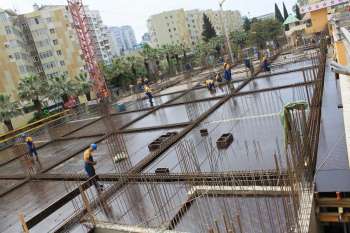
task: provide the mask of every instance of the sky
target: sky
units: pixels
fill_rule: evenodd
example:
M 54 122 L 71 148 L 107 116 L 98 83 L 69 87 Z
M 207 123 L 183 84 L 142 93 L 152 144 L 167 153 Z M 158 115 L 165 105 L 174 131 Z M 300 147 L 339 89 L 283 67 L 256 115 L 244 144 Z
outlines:
M 146 22 L 150 15 L 159 13 L 164 11 L 182 8 L 186 10 L 199 9 L 210 9 L 217 10 L 219 7 L 218 0 L 83 0 L 83 3 L 93 10 L 99 10 L 104 24 L 111 26 L 131 25 L 134 29 L 137 41 L 140 42 L 142 36 L 147 30 Z M 282 13 L 282 0 L 226 0 L 223 6 L 225 10 L 239 10 L 242 16 L 246 15 L 252 17 L 274 12 L 274 7 L 275 1 L 279 6 Z M 0 0 L 0 8 L 7 9 L 16 9 L 18 13 L 24 13 L 32 11 L 34 2 L 40 5 L 56 4 L 57 5 L 66 4 L 67 0 Z M 290 14 L 292 11 L 292 7 L 296 2 L 296 0 L 283 0 Z

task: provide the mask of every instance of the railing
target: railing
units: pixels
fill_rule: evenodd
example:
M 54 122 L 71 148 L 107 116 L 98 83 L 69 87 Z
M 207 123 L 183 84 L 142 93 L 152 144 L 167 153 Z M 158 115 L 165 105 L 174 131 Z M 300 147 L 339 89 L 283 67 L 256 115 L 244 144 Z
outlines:
M 18 136 L 18 134 L 40 128 L 41 127 L 47 123 L 53 121 L 53 120 L 57 120 L 63 117 L 67 114 L 68 114 L 69 110 L 65 110 L 65 111 L 58 113 L 48 117 L 42 119 L 32 123 L 25 126 L 8 132 L 0 135 L 0 144 L 6 143 L 14 139 Z

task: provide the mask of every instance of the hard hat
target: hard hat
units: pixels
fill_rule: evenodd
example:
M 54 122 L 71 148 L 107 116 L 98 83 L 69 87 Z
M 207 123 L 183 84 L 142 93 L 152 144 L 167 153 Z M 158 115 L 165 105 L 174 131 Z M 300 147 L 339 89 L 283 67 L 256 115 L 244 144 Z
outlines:
M 97 148 L 97 145 L 95 144 L 91 144 L 91 148 L 94 150 L 98 149 Z

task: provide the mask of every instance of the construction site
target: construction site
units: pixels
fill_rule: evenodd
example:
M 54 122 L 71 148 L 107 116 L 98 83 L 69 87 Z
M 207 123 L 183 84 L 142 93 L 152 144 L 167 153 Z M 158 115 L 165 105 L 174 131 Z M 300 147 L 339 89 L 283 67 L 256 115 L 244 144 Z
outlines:
M 321 37 L 317 43 L 294 48 L 282 46 L 271 53 L 271 72 L 264 72 L 258 60 L 254 64 L 254 71 L 248 72 L 242 61 L 237 61 L 232 69 L 233 82 L 217 84 L 215 91 L 209 91 L 203 82 L 211 74 L 223 71 L 221 66 L 194 72 L 189 75 L 180 75 L 162 84 L 155 85 L 154 106 L 149 106 L 147 98 L 141 95 L 134 100 L 122 103 L 127 107 L 124 111 L 117 111 L 119 102 L 105 98 L 92 107 L 80 107 L 66 112 L 55 119 L 32 129 L 27 132 L 36 141 L 40 162 L 33 163 L 29 158 L 26 144 L 20 135 L 14 135 L 3 141 L 4 146 L 0 153 L 0 232 L 7 233 L 21 232 L 122 233 L 160 232 L 169 233 L 283 233 L 350 232 L 350 200 L 348 196 L 350 189 L 350 172 L 343 115 L 343 107 L 339 83 L 330 67 L 330 60 L 325 39 Z M 89 178 L 84 171 L 83 152 L 92 144 L 98 144 L 94 155 L 97 176 Z M 92 59 L 89 64 L 92 71 L 97 64 Z M 101 191 L 96 188 L 96 181 L 104 187 Z M 97 86 L 97 91 L 104 88 L 102 84 Z M 85 53 L 92 53 L 87 45 Z M 100 73 L 94 73 L 98 80 Z
M 115 109 L 115 103 L 101 102 L 95 109 L 68 114 L 30 133 L 39 143 L 40 165 L 28 163 L 25 145 L 19 141 L 14 145 L 1 151 L 0 188 L 1 232 L 153 232 L 206 232 L 210 233 L 277 232 L 330 232 L 327 227 L 333 224 L 347 224 L 348 219 L 346 194 L 350 186 L 348 181 L 344 179 L 349 171 L 342 114 L 338 107 L 339 97 L 336 80 L 327 63 L 326 48 L 321 43 L 319 48 L 301 48 L 291 51 L 275 51 L 271 73 L 260 72 L 257 66 L 254 77 L 246 77 L 245 68 L 238 63 L 234 69 L 234 90 L 224 85 L 218 86 L 216 92 L 211 92 L 199 84 L 211 71 L 204 71 L 158 92 L 155 98 L 155 107 L 147 108 L 143 98 L 126 104 L 127 110 L 119 113 Z M 82 157 L 82 152 L 92 143 L 99 145 L 95 155 L 98 180 L 106 188 L 101 192 L 97 192 L 91 180 L 85 175 Z

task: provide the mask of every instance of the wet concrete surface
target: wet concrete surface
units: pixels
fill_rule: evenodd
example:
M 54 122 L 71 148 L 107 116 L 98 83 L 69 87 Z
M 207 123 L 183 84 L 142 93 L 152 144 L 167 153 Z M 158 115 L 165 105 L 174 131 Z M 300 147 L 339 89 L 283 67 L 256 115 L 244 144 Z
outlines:
M 105 123 L 103 119 L 97 121 L 92 124 L 85 127 L 75 132 L 68 135 L 66 136 L 72 137 L 76 137 L 89 135 L 98 134 L 103 134 L 107 133 Z M 111 116 L 112 121 L 113 120 L 115 128 L 118 129 L 129 122 L 142 115 L 147 112 L 145 111 L 138 111 L 140 112 L 135 112 L 116 115 Z
M 97 165 L 95 167 L 97 174 L 102 173 L 114 173 L 119 172 L 126 171 L 130 169 L 147 156 L 150 152 L 148 148 L 149 144 L 160 136 L 169 132 L 179 132 L 182 128 L 174 128 L 176 129 L 159 130 L 122 134 L 127 148 L 128 155 L 129 155 L 127 159 L 114 163 L 112 158 L 108 150 L 107 141 L 105 140 L 97 144 L 98 148 L 94 155 L 94 160 L 97 161 Z M 70 174 L 85 174 L 83 158 L 83 153 L 80 153 L 72 158 L 50 170 L 48 173 L 57 174 L 57 173 Z
M 280 123 L 279 115 L 274 116 L 262 118 L 258 120 L 243 120 L 203 125 L 195 129 L 182 140 L 182 143 L 189 142 L 195 146 L 195 152 L 188 151 L 184 156 L 190 156 L 195 158 L 188 167 L 196 168 L 199 164 L 200 170 L 186 170 L 185 160 L 176 150 L 176 146 L 172 148 L 146 168 L 145 172 L 153 172 L 158 168 L 169 168 L 171 172 L 177 173 L 181 172 L 185 173 L 196 172 L 245 171 L 251 170 L 275 169 L 273 154 L 278 153 L 278 145 L 283 149 L 283 129 Z M 226 149 L 218 149 L 216 145 L 217 140 L 223 133 L 232 133 L 234 140 L 232 144 Z M 203 128 L 208 129 L 209 137 L 202 137 L 199 131 Z M 284 158 L 281 155 L 281 161 L 284 162 Z M 269 136 L 266 136 L 267 131 Z
M 284 105 L 292 101 L 306 100 L 306 95 L 301 95 L 302 87 L 245 95 L 233 98 L 215 111 L 199 126 L 190 132 L 181 142 L 188 141 L 194 144 L 196 148 L 196 156 L 202 172 L 221 171 L 256 170 L 267 169 L 274 169 L 274 154 L 279 154 L 279 150 L 282 150 L 284 142 L 283 128 L 280 121 L 280 112 Z M 170 168 L 171 172 L 181 172 L 182 164 L 182 160 L 176 152 L 176 148 L 173 147 L 164 154 L 145 169 L 145 172 L 152 172 L 159 167 L 165 167 Z M 218 150 L 216 146 L 216 141 L 223 133 L 232 133 L 235 141 L 226 149 L 222 150 Z M 198 131 L 203 128 L 209 129 L 209 137 L 202 137 Z M 208 155 L 208 151 L 212 151 L 212 158 Z M 284 157 L 282 153 L 280 160 L 284 162 Z
M 7 190 L 11 187 L 15 186 L 15 185 L 20 183 L 23 181 L 21 180 L 0 180 L 0 193 L 1 193 Z
M 344 126 L 343 111 L 337 107 L 340 102 L 340 90 L 332 72 L 330 70 L 328 64 L 327 66 L 325 76 L 325 84 L 322 105 L 322 110 L 320 132 L 317 162 L 316 181 L 316 188 L 318 192 L 350 191 L 350 171 L 346 143 Z
M 204 120 L 205 123 L 210 122 L 231 119 L 231 118 L 251 116 L 257 116 L 265 114 L 278 113 L 282 110 L 282 107 L 286 104 L 294 101 L 307 100 L 306 87 L 302 86 L 303 87 L 296 87 L 277 90 L 272 91 L 260 92 L 233 97 L 233 98 L 225 103 L 219 108 L 208 116 L 208 118 Z M 307 87 L 309 91 L 310 96 L 312 96 L 312 89 L 313 85 L 308 85 Z
M 145 99 L 129 102 L 125 103 L 126 107 L 126 111 L 137 110 L 151 107 L 150 103 L 149 102 L 149 98 Z M 171 94 L 163 96 L 155 96 L 153 99 L 153 106 L 157 106 L 162 104 L 180 95 L 182 93 L 173 93 L 175 94 Z M 142 93 L 141 92 L 140 96 L 143 97 L 146 95 Z M 116 104 L 112 107 L 116 108 Z M 116 112 L 118 112 L 117 110 Z
M 198 118 L 200 115 L 206 111 L 219 100 L 212 100 L 210 101 L 190 104 L 186 104 L 174 106 L 160 108 L 160 109 L 150 114 L 144 118 L 134 123 L 128 127 L 128 129 L 137 128 L 148 127 L 185 122 Z
M 149 183 L 147 184 L 133 183 L 127 185 L 116 193 L 114 200 L 110 201 L 109 206 L 111 212 L 111 216 L 107 216 L 102 212 L 97 213 L 97 219 L 101 221 L 108 221 L 120 224 L 131 225 L 138 225 L 146 227 L 158 227 L 167 223 L 173 218 L 181 207 L 181 204 L 187 199 L 186 184 L 162 183 Z
M 66 194 L 66 189 L 65 185 L 74 185 L 77 183 L 63 182 L 41 181 L 30 181 L 14 191 L 1 198 L 0 205 L 0 232 L 5 233 L 16 233 L 21 232 L 21 227 L 18 218 L 18 213 L 23 212 L 26 220 L 27 220 L 40 212 L 54 201 Z M 54 215 L 51 216 L 37 226 L 30 230 L 30 232 L 48 232 L 58 223 L 73 213 L 74 210 L 72 202 L 68 204 L 68 205 L 61 209 Z
M 178 85 L 171 87 L 168 88 L 159 92 L 159 94 L 163 95 L 164 94 L 168 94 L 174 92 L 180 91 L 184 91 L 188 89 L 188 85 L 186 84 L 180 84 L 182 85 Z
M 305 87 L 299 87 L 236 97 L 224 104 L 208 117 L 204 122 L 189 133 L 181 142 L 187 141 L 197 146 L 195 154 L 201 171 L 222 171 L 264 169 L 274 168 L 273 154 L 283 149 L 283 132 L 279 117 L 279 113 L 283 105 L 291 101 L 306 100 Z M 0 232 L 11 233 L 20 231 L 17 215 L 19 210 L 23 210 L 27 219 L 40 211 L 66 193 L 65 182 L 30 182 L 1 198 L 0 203 Z M 128 191 L 120 192 L 115 195 L 111 205 L 112 211 L 118 221 L 127 224 L 137 224 L 150 219 L 156 212 L 160 212 L 159 206 L 153 205 L 149 196 L 144 197 L 148 189 L 143 185 L 126 185 Z M 200 103 L 162 108 L 133 124 L 128 128 L 136 128 L 184 122 L 195 119 L 218 101 Z M 170 129 L 136 133 L 124 134 L 129 154 L 129 159 L 118 163 L 117 167 L 125 169 L 134 166 L 149 153 L 147 145 L 163 133 L 176 130 Z M 46 146 L 39 150 L 39 154 L 45 167 L 78 149 L 79 145 L 88 144 L 97 138 L 84 138 L 84 139 L 65 141 Z M 176 229 L 194 232 L 203 232 L 196 228 L 194 223 L 200 219 L 198 216 L 201 211 L 212 211 L 214 216 L 221 216 L 219 209 L 213 207 L 221 205 L 217 199 L 207 203 L 199 199 L 201 203 L 193 205 L 189 210 L 194 212 L 186 215 Z M 182 157 L 177 154 L 174 146 L 165 153 L 144 170 L 152 173 L 157 167 L 169 167 L 171 172 L 188 171 L 181 164 Z M 170 193 L 176 196 L 177 200 L 166 202 L 161 199 L 160 203 L 169 215 L 163 218 L 157 218 L 150 221 L 150 226 L 157 226 L 165 220 L 170 219 L 186 198 L 186 190 L 175 186 Z M 97 173 L 103 173 L 116 171 L 107 149 L 106 141 L 99 143 L 95 158 L 97 162 L 96 169 Z M 30 231 L 41 232 L 49 226 L 53 227 L 73 213 L 74 207 L 71 201 L 58 211 Z M 51 173 L 84 173 L 82 157 L 82 152 L 47 172 Z M 101 120 L 86 127 L 68 136 L 82 136 L 97 133 L 106 133 L 106 128 Z M 231 132 L 235 140 L 226 150 L 216 150 L 216 140 L 222 133 Z M 23 165 L 18 159 L 0 168 L 0 174 L 23 174 Z M 113 116 L 113 121 L 120 127 L 146 111 Z M 206 89 L 196 90 L 184 99 L 191 100 L 209 97 L 209 93 Z M 337 131 L 329 133 L 330 129 L 324 134 L 327 146 L 321 150 L 327 151 L 335 141 Z M 278 86 L 285 82 L 295 82 L 293 75 L 289 76 L 271 78 L 273 86 Z M 162 91 L 162 93 L 169 93 L 180 90 L 187 90 L 187 84 L 181 84 Z M 329 119 L 323 118 L 323 126 L 334 127 L 332 121 L 339 122 L 332 115 Z M 247 217 L 255 207 L 250 207 L 249 198 L 246 198 L 245 211 L 242 215 Z M 247 225 L 244 226 L 245 232 L 260 232 L 254 222 L 254 230 Z M 209 137 L 202 137 L 198 131 L 203 128 L 207 128 L 209 132 Z M 318 177 L 328 177 L 327 170 L 321 170 Z M 257 88 L 262 88 L 271 84 L 261 81 Z M 73 232 L 84 232 L 79 223 Z M 207 156 L 208 148 L 214 148 L 211 158 Z M 101 211 L 97 216 L 103 220 L 108 219 Z M 7 158 L 14 156 L 15 152 L 4 152 Z M 175 96 L 170 95 L 159 100 L 164 102 Z M 123 203 L 122 208 L 115 198 L 120 196 Z M 335 158 L 336 163 L 345 163 L 344 157 L 340 157 L 338 162 Z M 244 77 L 246 73 L 242 72 L 233 77 Z M 266 229 L 270 229 L 265 215 Z M 11 184 L 11 180 L 10 184 L 0 183 L 4 188 Z M 338 175 L 346 178 L 347 172 Z M 174 194 L 180 192 L 180 199 Z M 309 91 L 312 96 L 312 89 L 310 84 Z M 334 110 L 325 110 L 332 114 Z M 71 187 L 78 185 L 72 182 Z M 67 125 L 67 129 L 74 128 Z M 284 154 L 281 154 L 281 162 Z
M 212 97 L 224 95 L 224 94 L 228 93 L 227 87 L 220 87 L 215 88 L 215 91 L 210 91 L 206 88 L 199 89 L 195 89 L 191 91 L 185 95 L 174 101 L 173 103 L 181 103 L 196 100 L 200 100 L 200 99 Z
M 285 221 L 286 214 L 283 210 L 283 199 L 279 197 L 217 197 L 208 197 L 196 198 L 191 206 L 181 219 L 175 230 L 182 232 L 200 233 L 207 232 L 209 228 L 216 229 L 215 221 L 217 221 L 220 232 L 226 232 L 224 218 L 225 214 L 227 225 L 232 231 L 232 225 L 238 233 L 241 224 L 242 232 L 252 232 L 257 233 L 272 232 L 281 233 L 288 232 L 287 225 Z M 238 223 L 237 214 L 240 218 L 240 224 Z M 234 208 L 226 208 L 229 206 L 236 207 Z
M 97 137 L 90 137 L 92 138 L 78 139 L 66 141 L 59 141 L 53 142 L 49 144 L 44 147 L 37 150 L 39 156 L 40 164 L 38 163 L 32 164 L 27 160 L 23 157 L 10 162 L 7 164 L 0 167 L 0 174 L 4 175 L 25 174 L 28 172 L 28 167 L 32 168 L 36 171 L 39 171 L 51 166 L 60 160 L 80 149 L 82 149 L 92 143 L 97 140 Z
M 27 145 L 24 143 L 19 143 L 13 146 L 12 146 L 0 151 L 0 168 L 1 166 L 1 165 L 8 162 L 9 161 L 14 159 L 23 154 L 27 153 Z M 44 142 L 36 142 L 36 146 L 38 147 L 46 143 Z
M 274 87 L 276 87 L 293 84 L 298 83 L 302 83 L 304 82 L 303 73 L 301 72 L 295 72 L 291 73 L 288 73 L 279 75 L 275 75 L 268 77 L 264 78 L 260 78 L 253 80 L 250 82 L 241 90 L 242 92 L 256 90 Z

